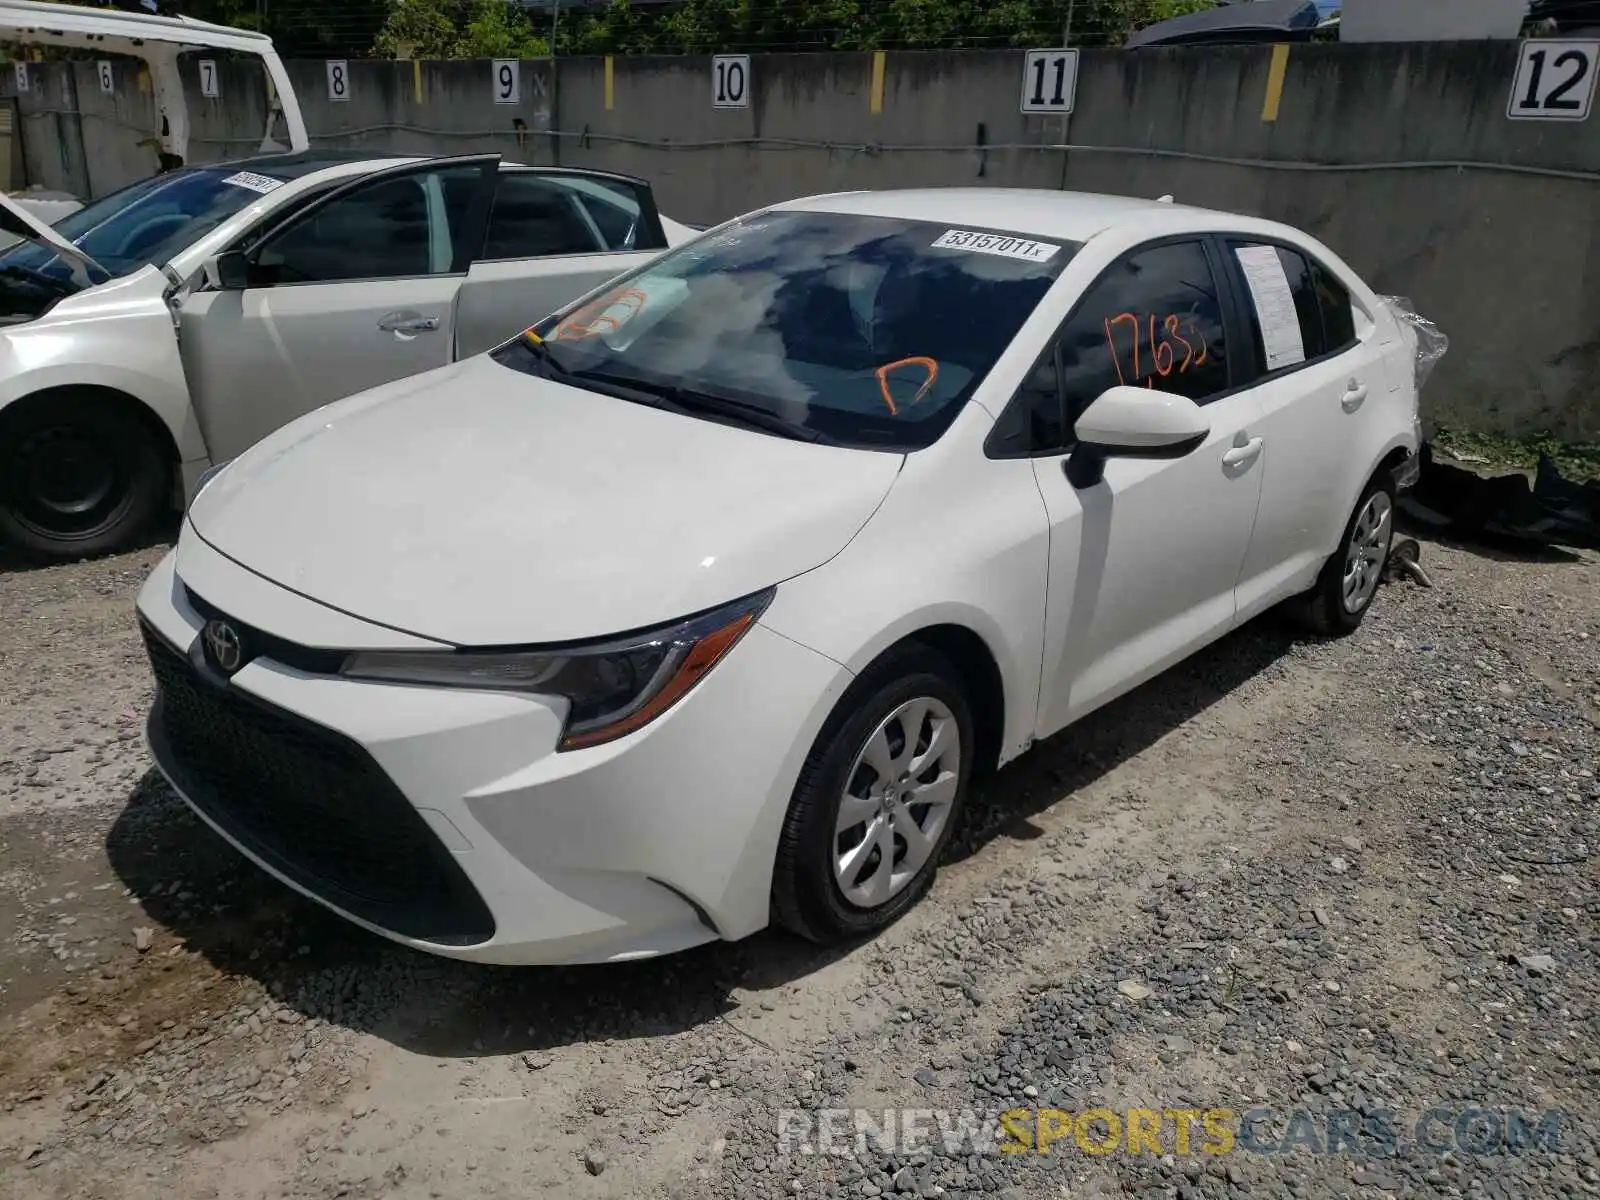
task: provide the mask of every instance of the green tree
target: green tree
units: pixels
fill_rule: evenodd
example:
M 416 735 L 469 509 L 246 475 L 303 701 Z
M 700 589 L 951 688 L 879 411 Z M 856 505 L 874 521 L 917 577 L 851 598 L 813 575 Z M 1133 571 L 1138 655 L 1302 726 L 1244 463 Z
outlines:
M 1214 0 L 684 0 L 676 4 L 633 8 L 627 0 L 613 0 L 601 11 L 563 11 L 558 26 L 556 52 L 563 54 L 701 54 L 715 52 L 974 48 L 1057 44 L 1065 33 L 1070 9 L 1074 45 L 1117 45 L 1132 29 L 1178 14 L 1212 7 Z M 496 6 L 492 0 L 392 0 L 389 15 L 374 49 L 387 55 L 409 45 L 417 57 L 495 56 L 534 53 L 529 47 L 549 48 L 544 13 L 535 20 L 523 9 Z

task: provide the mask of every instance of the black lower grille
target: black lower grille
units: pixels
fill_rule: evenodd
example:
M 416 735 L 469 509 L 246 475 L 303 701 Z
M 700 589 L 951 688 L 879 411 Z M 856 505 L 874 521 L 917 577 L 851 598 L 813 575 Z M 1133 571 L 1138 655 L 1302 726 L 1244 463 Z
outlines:
M 280 873 L 352 915 L 403 935 L 448 946 L 484 942 L 494 933 L 493 917 L 445 846 L 369 754 L 354 741 L 218 682 L 147 628 L 142 630 L 158 686 L 157 702 L 150 719 L 150 739 L 158 761 L 191 802 L 229 834 Z

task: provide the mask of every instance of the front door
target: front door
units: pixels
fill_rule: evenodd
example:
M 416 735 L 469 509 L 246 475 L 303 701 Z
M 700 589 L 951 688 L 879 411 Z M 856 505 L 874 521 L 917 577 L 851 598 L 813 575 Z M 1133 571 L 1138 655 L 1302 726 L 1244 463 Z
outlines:
M 1235 586 L 1250 540 L 1261 488 L 1259 409 L 1252 393 L 1232 390 L 1233 346 L 1212 254 L 1201 241 L 1178 240 L 1146 245 L 1122 257 L 1091 286 L 1060 332 L 1058 364 L 1066 407 L 1065 430 L 1101 392 L 1118 383 L 1146 386 L 1187 396 L 1203 406 L 1212 428 L 1203 445 L 1180 458 L 1111 458 L 1099 483 L 1080 489 L 1067 480 L 1064 457 L 1035 457 L 1035 473 L 1052 526 L 1039 732 L 1044 737 L 1185 657 L 1232 626 L 1235 616 Z
M 456 297 L 480 241 L 496 155 L 419 164 L 379 173 L 337 190 L 266 235 L 250 251 L 250 284 L 242 290 L 208 290 L 190 294 L 181 307 L 179 341 L 196 412 L 213 459 L 232 457 L 293 418 L 331 401 L 451 362 Z

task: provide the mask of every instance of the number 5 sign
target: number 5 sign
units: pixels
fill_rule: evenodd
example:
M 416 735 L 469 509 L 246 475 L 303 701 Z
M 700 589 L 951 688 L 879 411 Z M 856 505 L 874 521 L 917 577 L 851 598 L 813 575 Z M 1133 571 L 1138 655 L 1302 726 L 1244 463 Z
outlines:
M 1025 54 L 1021 106 L 1022 113 L 1047 114 L 1065 114 L 1073 111 L 1078 65 L 1078 50 L 1061 48 L 1029 51 Z
M 1582 40 L 1530 39 L 1522 43 L 1518 68 L 1514 78 L 1507 113 L 1510 119 L 1582 121 L 1589 116 L 1600 75 L 1600 40 Z

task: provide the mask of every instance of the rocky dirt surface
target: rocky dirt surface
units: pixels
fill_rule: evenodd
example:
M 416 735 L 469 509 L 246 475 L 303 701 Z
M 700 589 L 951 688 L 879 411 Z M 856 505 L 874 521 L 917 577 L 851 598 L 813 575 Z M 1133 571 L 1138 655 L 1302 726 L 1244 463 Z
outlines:
M 666 1197 L 1574 1197 L 1600 1194 L 1600 557 L 1557 554 L 1533 560 L 1426 544 L 1436 589 L 1391 585 L 1357 636 L 1334 643 L 1305 641 L 1268 620 L 1255 624 L 1032 753 L 979 789 L 934 893 L 888 934 L 846 951 L 824 952 L 775 935 L 627 967 L 517 971 L 468 967 L 405 952 L 348 927 L 246 865 L 192 816 L 151 771 L 138 732 L 151 690 L 129 605 L 161 545 L 109 560 L 38 570 L 0 562 L 0 1196 L 35 1197 Z M 807 1137 L 798 1109 L 928 1110 L 985 1119 L 1006 1110 L 1232 1109 L 1235 1150 L 1208 1155 L 1201 1124 L 1183 1154 L 1170 1119 L 1157 1135 L 1161 1152 L 1087 1154 L 1070 1130 L 1045 1153 L 976 1153 L 961 1138 Z M 1507 1148 L 1506 1114 L 1560 1111 L 1559 1140 Z M 1380 1155 L 1384 1119 L 1405 1143 L 1430 1108 L 1439 1145 Z M 1354 1112 L 1362 1137 L 1330 1136 Z

